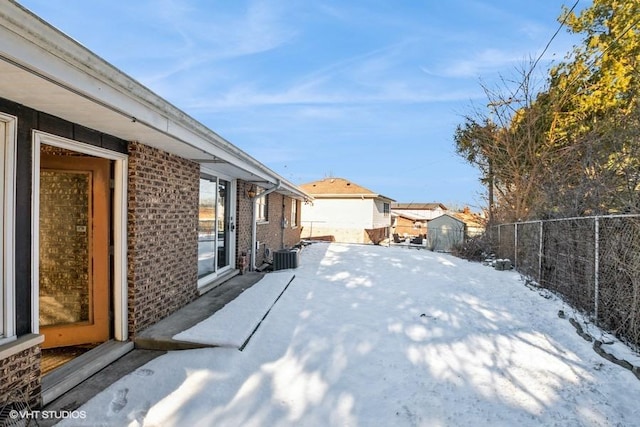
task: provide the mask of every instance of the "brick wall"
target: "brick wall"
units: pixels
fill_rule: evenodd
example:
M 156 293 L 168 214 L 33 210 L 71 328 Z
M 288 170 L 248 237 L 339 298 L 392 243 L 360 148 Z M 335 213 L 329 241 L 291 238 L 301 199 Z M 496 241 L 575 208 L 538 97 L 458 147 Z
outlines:
M 284 231 L 284 248 L 290 248 L 299 243 L 300 242 L 301 226 L 300 219 L 301 203 L 291 198 L 283 196 L 284 216 L 287 222 L 287 225 Z M 292 223 L 291 218 L 291 207 L 293 203 L 297 203 L 297 218 L 295 228 Z
M 271 251 L 282 249 L 283 245 L 282 239 L 284 234 L 282 229 L 283 209 L 283 195 L 274 192 L 268 195 L 268 222 L 258 223 L 256 234 L 256 239 L 260 244 L 257 249 L 256 258 L 256 266 L 259 266 L 266 261 L 265 251 L 268 247 Z
M 251 244 L 251 232 L 252 210 L 252 204 L 247 196 L 247 192 L 251 186 L 251 184 L 241 180 L 237 180 L 237 190 L 236 235 L 236 244 L 237 256 L 244 252 L 248 255 Z
M 130 143 L 129 149 L 128 208 L 128 278 L 129 332 L 131 336 L 171 314 L 197 297 L 197 232 L 200 165 L 139 143 Z
M 38 408 L 41 402 L 40 390 L 41 392 L 40 373 L 40 346 L 36 345 L 4 359 L 0 360 L 0 390 L 0 409 L 2 409 L 3 405 L 12 403 L 25 404 L 31 409 Z
M 276 192 L 268 194 L 268 222 L 258 224 L 256 231 L 256 240 L 261 243 L 256 255 L 256 266 L 260 266 L 265 260 L 265 248 L 276 250 L 291 247 L 300 242 L 300 203 L 298 207 L 298 218 L 296 227 L 291 226 L 291 204 L 295 200 Z M 237 214 L 238 223 L 236 239 L 238 253 L 250 251 L 251 241 L 252 204 L 245 194 L 252 185 L 243 181 L 238 181 L 238 199 Z M 283 230 L 282 223 L 283 218 L 287 220 L 287 225 Z

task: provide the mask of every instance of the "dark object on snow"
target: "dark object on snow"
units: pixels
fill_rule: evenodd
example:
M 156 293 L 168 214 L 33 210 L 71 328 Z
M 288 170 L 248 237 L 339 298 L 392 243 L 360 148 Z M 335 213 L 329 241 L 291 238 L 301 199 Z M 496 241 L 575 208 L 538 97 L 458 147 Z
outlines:
M 508 259 L 499 259 L 497 260 L 496 260 L 494 265 L 496 270 L 503 271 L 512 269 L 512 265 L 510 260 Z
M 603 343 L 601 341 L 595 340 L 593 347 L 594 351 L 607 360 L 620 366 L 631 371 L 639 380 L 640 378 L 640 367 L 632 365 L 631 363 L 623 359 L 619 359 L 615 356 L 605 351 L 602 347 Z
M 393 235 L 393 239 L 394 243 L 404 243 L 406 242 L 406 238 L 400 238 L 399 234 L 395 233 Z
M 574 327 L 576 330 L 577 334 L 581 337 L 586 341 L 591 342 L 593 341 L 593 337 L 584 331 L 582 327 L 575 319 L 571 318 L 570 317 L 569 321 Z
M 296 269 L 299 265 L 299 249 L 291 249 L 289 250 L 279 250 L 274 252 L 273 257 L 273 269 L 274 271 L 286 269 Z

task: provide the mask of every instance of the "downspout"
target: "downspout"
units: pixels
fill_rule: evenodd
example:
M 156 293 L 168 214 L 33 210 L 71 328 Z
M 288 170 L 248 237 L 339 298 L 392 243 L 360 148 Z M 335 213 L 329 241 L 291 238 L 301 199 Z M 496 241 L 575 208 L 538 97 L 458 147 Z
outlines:
M 283 197 L 281 207 L 282 212 L 280 224 L 281 240 L 281 245 L 279 249 L 284 249 L 285 247 L 285 225 L 286 221 L 285 202 L 285 197 Z
M 278 179 L 274 187 L 272 187 L 258 194 L 251 198 L 252 208 L 252 223 L 251 244 L 250 271 L 254 271 L 256 268 L 256 254 L 257 250 L 256 246 L 257 238 L 257 205 L 256 201 L 260 198 L 265 196 L 281 188 L 281 181 Z

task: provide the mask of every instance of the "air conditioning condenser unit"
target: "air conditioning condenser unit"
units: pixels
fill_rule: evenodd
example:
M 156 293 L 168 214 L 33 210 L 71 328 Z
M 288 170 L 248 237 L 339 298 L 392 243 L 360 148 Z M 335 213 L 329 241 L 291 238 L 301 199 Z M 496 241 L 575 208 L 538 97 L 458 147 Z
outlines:
M 273 267 L 274 271 L 286 269 L 296 269 L 299 265 L 299 249 L 291 249 L 289 250 L 279 250 L 273 252 Z

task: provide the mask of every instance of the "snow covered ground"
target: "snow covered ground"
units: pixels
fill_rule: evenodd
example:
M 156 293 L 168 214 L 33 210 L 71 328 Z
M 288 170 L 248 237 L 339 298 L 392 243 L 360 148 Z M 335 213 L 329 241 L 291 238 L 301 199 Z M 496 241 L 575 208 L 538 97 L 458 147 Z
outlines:
M 640 425 L 640 381 L 629 371 L 603 359 L 576 332 L 567 319 L 558 318 L 559 309 L 571 316 L 576 314 L 559 300 L 528 289 L 515 272 L 502 272 L 447 255 L 406 248 L 328 244 L 317 244 L 304 249 L 296 276 L 242 352 L 230 347 L 171 352 L 154 360 L 104 390 L 80 409 L 86 412 L 85 425 L 218 426 L 624 426 Z M 616 346 L 626 359 L 638 365 L 638 358 L 627 349 Z M 267 294 L 274 291 L 261 282 L 250 289 Z M 237 316 L 250 316 L 246 311 L 237 310 Z M 62 425 L 77 425 L 78 420 L 70 420 Z M 593 326 L 588 332 L 598 335 Z

